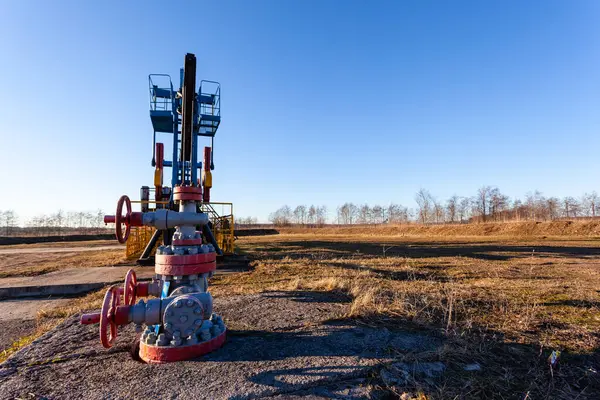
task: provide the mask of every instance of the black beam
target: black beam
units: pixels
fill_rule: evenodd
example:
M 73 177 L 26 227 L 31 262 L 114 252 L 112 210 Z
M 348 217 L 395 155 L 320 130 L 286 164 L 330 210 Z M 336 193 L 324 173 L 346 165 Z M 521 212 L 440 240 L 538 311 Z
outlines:
M 181 138 L 182 142 L 181 153 L 182 169 L 181 173 L 182 179 L 185 177 L 184 172 L 184 165 L 183 161 L 192 161 L 193 120 L 195 99 L 196 60 L 196 58 L 194 54 L 189 53 L 185 55 L 184 68 L 184 79 L 182 91 L 182 126 L 181 130 L 182 134 Z

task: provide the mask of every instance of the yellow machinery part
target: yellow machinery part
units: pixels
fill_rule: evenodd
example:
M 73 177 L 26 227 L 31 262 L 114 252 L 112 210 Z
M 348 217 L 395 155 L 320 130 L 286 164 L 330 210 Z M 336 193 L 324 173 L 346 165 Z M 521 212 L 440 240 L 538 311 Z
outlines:
M 155 169 L 154 178 L 154 186 L 162 186 L 162 182 L 163 178 L 162 169 L 158 168 Z
M 203 187 L 210 188 L 212 188 L 212 174 L 210 170 L 204 170 L 202 179 Z
M 126 243 L 126 256 L 128 259 L 139 258 L 146 246 L 150 240 L 155 230 L 155 227 L 149 227 L 145 226 L 137 227 L 132 226 L 129 236 Z M 159 240 L 156 247 L 161 244 L 162 240 Z M 154 248 L 153 252 L 156 250 Z

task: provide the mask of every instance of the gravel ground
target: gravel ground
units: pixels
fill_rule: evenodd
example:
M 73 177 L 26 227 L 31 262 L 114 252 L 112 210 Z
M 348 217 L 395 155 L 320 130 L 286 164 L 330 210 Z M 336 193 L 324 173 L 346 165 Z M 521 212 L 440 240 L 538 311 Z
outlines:
M 37 325 L 35 320 L 23 320 L 18 322 L 5 320 L 0 319 L 0 332 L 3 332 L 0 336 L 0 353 L 10 347 L 12 343 L 16 340 L 33 334 L 36 330 Z
M 38 311 L 42 309 L 50 309 L 65 304 L 70 300 L 64 299 L 31 299 L 25 298 L 23 299 L 17 299 L 0 301 L 0 336 L 0 352 L 9 347 L 15 340 L 33 334 L 37 327 L 35 319 Z
M 308 292 L 274 292 L 254 295 L 235 296 L 215 299 L 215 310 L 223 315 L 229 327 L 228 338 L 224 347 L 197 360 L 161 365 L 150 365 L 134 360 L 130 352 L 136 337 L 131 326 L 122 329 L 114 347 L 107 350 L 100 346 L 96 326 L 81 326 L 76 315 L 8 359 L 0 368 L 0 397 L 4 398 L 97 399 L 147 398 L 152 399 L 213 399 L 292 398 L 303 396 L 314 399 L 329 398 L 360 399 L 370 395 L 367 386 L 372 369 L 390 360 L 387 352 L 391 348 L 402 351 L 432 350 L 441 344 L 436 340 L 418 333 L 403 333 L 354 325 L 352 321 L 340 318 L 348 307 L 347 298 L 333 294 Z

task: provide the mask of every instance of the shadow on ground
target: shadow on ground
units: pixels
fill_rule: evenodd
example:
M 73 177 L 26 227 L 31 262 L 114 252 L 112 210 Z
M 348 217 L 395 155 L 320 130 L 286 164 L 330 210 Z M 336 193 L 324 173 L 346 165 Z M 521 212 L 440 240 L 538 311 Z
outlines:
M 215 310 L 223 314 L 228 324 L 247 328 L 232 327 L 224 347 L 199 359 L 171 364 L 151 365 L 137 362 L 128 354 L 136 335 L 132 326 L 121 329 L 115 348 L 107 350 L 99 346 L 97 326 L 81 326 L 76 315 L 17 353 L 0 367 L 0 392 L 9 399 L 32 394 L 38 397 L 91 399 L 114 398 L 200 398 L 223 399 L 290 398 L 296 397 L 362 399 L 388 393 L 376 388 L 387 388 L 396 393 L 420 389 L 439 398 L 523 398 L 529 392 L 529 398 L 569 398 L 592 399 L 600 390 L 598 379 L 598 353 L 579 355 L 564 353 L 559 368 L 550 372 L 546 359 L 551 349 L 495 341 L 467 342 L 465 338 L 446 338 L 439 333 L 415 329 L 408 320 L 392 316 L 380 316 L 378 324 L 345 317 L 349 299 L 338 293 L 294 291 L 234 296 L 215 299 Z M 428 364 L 441 366 L 434 375 L 427 368 Z
M 326 259 L 356 254 L 376 256 L 384 256 L 384 248 L 386 249 L 385 256 L 392 257 L 425 258 L 448 257 L 465 257 L 483 260 L 500 261 L 534 256 L 540 258 L 549 257 L 582 258 L 600 256 L 600 247 L 584 246 L 556 246 L 540 245 L 530 246 L 485 244 L 469 242 L 456 242 L 448 243 L 431 241 L 431 242 L 390 243 L 383 240 L 382 244 L 316 240 L 278 242 L 276 246 L 265 246 L 254 249 L 257 251 L 266 253 L 266 257 L 273 258 L 286 257 L 295 258 L 306 257 L 306 252 L 316 252 L 313 256 Z

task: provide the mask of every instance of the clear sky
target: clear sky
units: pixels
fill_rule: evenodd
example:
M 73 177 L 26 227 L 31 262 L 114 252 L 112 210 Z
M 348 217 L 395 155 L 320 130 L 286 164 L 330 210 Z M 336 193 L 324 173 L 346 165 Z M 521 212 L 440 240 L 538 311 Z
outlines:
M 5 1 L 0 10 L 0 71 L 2 94 L 0 101 L 1 210 L 12 209 L 24 217 L 62 210 L 113 210 L 120 194 L 138 198 L 140 185 L 152 185 L 151 126 L 148 114 L 148 73 L 167 73 L 177 78 L 186 51 L 198 55 L 198 78 L 222 82 L 222 124 L 216 137 L 213 200 L 234 202 L 238 216 L 255 216 L 262 220 L 282 204 L 326 204 L 332 213 L 344 201 L 388 204 L 393 201 L 414 208 L 414 193 L 423 186 L 441 200 L 454 194 L 471 195 L 482 185 L 495 185 L 514 199 L 535 188 L 550 196 L 578 195 L 599 188 L 600 156 L 600 1 L 393 1 L 389 2 L 295 1 L 197 1 L 181 2 L 115 1 Z

